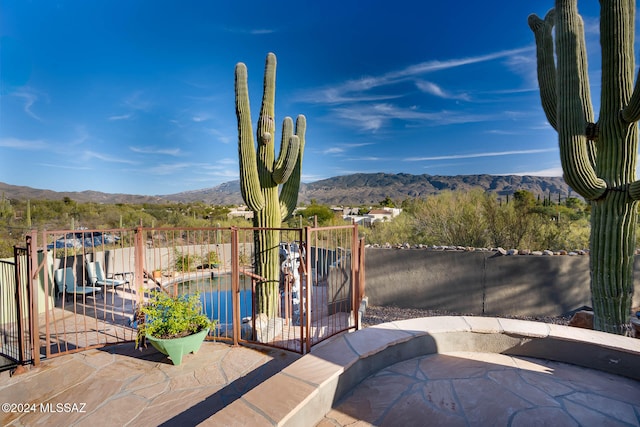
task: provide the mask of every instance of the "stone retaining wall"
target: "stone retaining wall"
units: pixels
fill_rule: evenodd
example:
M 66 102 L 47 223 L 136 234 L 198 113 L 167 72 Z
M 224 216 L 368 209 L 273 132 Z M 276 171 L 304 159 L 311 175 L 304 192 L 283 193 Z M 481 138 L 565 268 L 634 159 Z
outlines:
M 588 252 L 574 256 L 549 254 L 540 256 L 526 255 L 508 256 L 508 251 L 488 250 L 459 250 L 449 247 L 414 249 L 387 249 L 369 247 L 365 252 L 366 294 L 370 305 L 391 305 L 407 308 L 442 310 L 456 313 L 498 316 L 512 315 L 523 316 L 557 316 L 585 306 L 591 306 L 589 260 Z M 640 257 L 636 255 L 634 306 L 640 305 Z
M 482 317 L 456 317 L 442 316 L 407 320 L 383 324 L 360 330 L 350 334 L 341 334 L 315 347 L 312 351 L 228 405 L 207 420 L 212 425 L 246 425 L 304 427 L 317 424 L 345 394 L 366 378 L 391 365 L 423 355 L 458 351 L 502 354 L 563 362 L 640 380 L 640 341 L 630 338 L 572 327 L 510 319 Z M 272 392 L 281 389 L 281 394 Z

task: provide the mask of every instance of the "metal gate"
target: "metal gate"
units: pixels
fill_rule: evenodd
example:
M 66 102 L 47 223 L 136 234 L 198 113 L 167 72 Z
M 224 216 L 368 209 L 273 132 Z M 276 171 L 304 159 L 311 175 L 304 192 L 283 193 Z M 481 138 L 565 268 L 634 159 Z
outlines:
M 38 364 L 40 356 L 47 358 L 107 345 L 134 341 L 136 334 L 135 307 L 146 302 L 152 290 L 160 290 L 174 295 L 199 294 L 203 309 L 217 325 L 207 339 L 236 343 L 244 342 L 276 347 L 301 353 L 309 352 L 312 346 L 336 334 L 359 327 L 358 308 L 364 292 L 364 249 L 354 225 L 317 228 L 273 229 L 278 232 L 281 275 L 274 291 L 279 292 L 277 312 L 270 316 L 256 313 L 256 292 L 267 280 L 254 273 L 255 258 L 254 241 L 256 228 L 220 227 L 188 228 L 148 228 L 100 230 L 67 230 L 31 232 L 29 255 L 31 269 L 23 275 L 29 277 L 32 287 L 29 330 L 33 331 L 33 363 Z M 92 272 L 98 268 L 109 281 L 120 282 L 123 286 L 92 286 Z
M 31 363 L 33 359 L 33 351 L 30 320 L 30 297 L 31 293 L 29 275 L 28 248 L 14 247 L 14 261 L 0 260 L 0 371 L 11 369 L 21 365 Z

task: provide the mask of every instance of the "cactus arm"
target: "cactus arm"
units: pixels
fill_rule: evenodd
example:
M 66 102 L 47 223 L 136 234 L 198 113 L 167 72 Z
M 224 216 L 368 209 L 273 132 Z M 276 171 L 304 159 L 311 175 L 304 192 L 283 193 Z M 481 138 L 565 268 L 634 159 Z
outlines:
M 277 185 L 272 178 L 272 174 L 274 163 L 275 152 L 274 148 L 275 126 L 275 95 L 276 73 L 276 58 L 273 53 L 269 53 L 266 60 L 264 76 L 262 104 L 258 121 L 257 137 L 258 141 L 258 173 L 262 190 L 267 204 L 271 203 L 272 194 L 266 194 L 275 192 L 277 198 Z
M 640 120 L 640 69 L 636 78 L 635 86 L 630 100 L 626 107 L 622 110 L 621 115 L 622 119 L 628 123 L 632 123 Z
M 628 123 L 633 123 L 640 120 L 640 69 L 636 78 L 636 79 L 632 94 L 627 104 L 623 109 L 621 115 L 623 119 Z M 628 28 L 635 28 L 633 17 L 635 16 L 635 2 L 630 2 L 627 6 L 631 11 L 629 15 L 631 19 L 627 24 Z M 630 31 L 631 40 L 628 42 L 630 46 L 634 46 L 634 39 L 633 41 L 634 32 Z M 634 56 L 630 56 L 629 60 L 633 60 Z M 629 54 L 633 55 L 632 50 Z
M 557 115 L 556 72 L 554 58 L 554 52 L 552 30 L 555 23 L 555 13 L 553 8 L 547 14 L 543 20 L 534 14 L 529 16 L 528 23 L 535 36 L 537 63 L 537 73 L 540 90 L 540 94 L 543 110 L 551 126 L 557 131 Z
M 298 158 L 299 142 L 299 138 L 293 134 L 293 122 L 290 117 L 286 117 L 283 123 L 282 134 L 281 149 L 272 174 L 273 179 L 277 184 L 281 184 L 287 181 L 292 173 Z
M 236 112 L 238 123 L 238 143 L 240 175 L 240 186 L 243 199 L 249 208 L 254 212 L 260 210 L 264 207 L 265 202 L 260 189 L 260 184 L 256 166 L 256 156 L 251 119 L 247 79 L 247 70 L 245 64 L 237 63 L 235 70 L 235 94 Z
M 301 172 L 305 145 L 306 141 L 305 137 L 306 131 L 306 119 L 304 115 L 298 115 L 296 122 L 296 135 L 299 141 L 299 148 L 297 154 L 297 161 L 295 162 L 295 166 L 289 178 L 283 186 L 279 197 L 280 199 L 281 217 L 283 221 L 292 215 L 296 207 L 301 179 Z
M 597 200 L 606 193 L 607 185 L 605 181 L 597 176 L 593 164 L 595 157 L 585 133 L 587 124 L 593 122 L 593 109 L 590 97 L 583 23 L 577 12 L 577 0 L 557 0 L 556 5 L 556 51 L 558 60 L 557 69 L 557 94 L 558 98 L 557 109 L 558 130 L 561 159 L 565 180 L 577 192 L 588 200 Z
M 602 162 L 599 159 L 597 173 L 613 188 L 620 187 L 635 180 L 637 149 L 637 124 L 621 123 L 620 111 L 629 105 L 634 89 L 633 84 L 635 65 L 634 41 L 635 29 L 635 0 L 602 1 L 600 23 L 600 34 L 602 49 L 602 69 L 600 133 L 604 136 L 603 141 L 616 141 L 615 145 L 599 143 L 598 153 L 603 155 Z
M 606 26 L 613 29 L 607 32 L 601 29 L 602 38 L 601 42 L 619 46 L 617 54 L 603 50 L 603 60 L 612 65 L 603 71 L 603 88 L 609 96 L 605 97 L 603 92 L 602 104 L 614 112 L 620 111 L 619 116 L 612 115 L 612 122 L 623 120 L 626 125 L 624 142 L 625 150 L 617 149 L 605 166 L 611 176 L 604 178 L 619 190 L 627 189 L 627 193 L 632 200 L 640 200 L 640 182 L 635 178 L 637 151 L 637 122 L 640 117 L 640 71 L 637 76 L 635 86 L 633 86 L 633 71 L 635 67 L 634 55 L 635 13 L 635 1 L 626 0 L 620 3 L 616 2 L 606 9 L 603 8 L 601 15 L 601 27 Z M 619 21 L 618 16 L 626 17 L 626 21 Z
M 257 132 L 258 142 L 258 150 L 273 143 L 275 126 L 275 94 L 276 72 L 276 58 L 273 53 L 269 53 L 266 60 L 264 78 L 262 103 L 260 112 Z
M 636 201 L 640 200 L 640 181 L 636 181 L 629 184 L 628 193 L 631 198 L 631 199 Z

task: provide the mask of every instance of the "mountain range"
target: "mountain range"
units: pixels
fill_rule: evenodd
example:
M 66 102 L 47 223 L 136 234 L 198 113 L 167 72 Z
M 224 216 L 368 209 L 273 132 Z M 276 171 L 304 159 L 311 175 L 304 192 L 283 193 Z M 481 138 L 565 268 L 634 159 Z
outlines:
M 387 197 L 398 203 L 408 198 L 422 198 L 448 190 L 463 190 L 480 189 L 503 196 L 511 195 L 518 190 L 526 190 L 539 197 L 551 196 L 554 201 L 558 198 L 577 197 L 561 177 L 470 175 L 447 176 L 375 173 L 360 173 L 329 178 L 307 184 L 301 183 L 298 202 L 307 204 L 313 200 L 320 204 L 354 206 L 363 205 L 377 205 Z M 116 203 L 138 203 L 189 202 L 202 201 L 209 204 L 220 205 L 242 205 L 243 201 L 241 196 L 239 180 L 234 180 L 214 187 L 165 195 L 152 196 L 102 193 L 95 191 L 71 192 L 59 192 L 0 183 L 0 192 L 6 199 L 41 199 L 58 200 L 66 197 L 79 202 Z

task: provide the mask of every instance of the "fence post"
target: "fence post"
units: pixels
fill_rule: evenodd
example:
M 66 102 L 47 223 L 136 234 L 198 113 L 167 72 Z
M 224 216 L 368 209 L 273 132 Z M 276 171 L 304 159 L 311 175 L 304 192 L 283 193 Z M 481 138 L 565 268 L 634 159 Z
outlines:
M 304 289 L 309 289 L 312 285 L 312 277 L 308 267 L 310 263 L 310 255 L 308 242 L 307 242 L 304 228 L 298 228 L 298 237 L 299 245 L 298 249 L 300 258 L 299 257 L 298 273 L 300 278 L 299 301 L 299 315 L 301 332 L 300 339 L 300 349 L 303 355 L 304 354 L 305 336 L 304 328 L 305 324 L 302 320 L 304 316 L 308 316 L 311 314 L 307 310 L 307 292 L 303 293 L 302 283 L 304 283 Z
M 312 275 L 310 274 L 311 268 L 311 240 L 312 238 L 311 227 L 308 226 L 304 228 L 305 233 L 304 244 L 306 257 L 305 262 L 306 266 L 305 267 L 308 282 L 306 282 L 304 300 L 304 325 L 303 334 L 301 335 L 301 339 L 304 344 L 303 350 L 303 354 L 309 353 L 311 350 L 311 336 L 310 332 L 311 326 L 311 293 L 312 283 L 308 279 Z M 302 316 L 303 312 L 302 307 L 300 307 L 300 315 Z
M 138 298 L 138 304 L 142 305 L 144 301 L 144 291 L 140 292 L 143 288 L 144 278 L 144 267 L 145 253 L 143 228 L 139 226 L 135 230 L 135 239 L 134 243 L 135 247 L 134 251 L 134 284 Z
M 37 230 L 32 230 L 26 238 L 27 249 L 28 253 L 27 272 L 27 285 L 31 292 L 29 292 L 30 328 L 30 342 L 34 366 L 38 366 L 40 362 L 39 335 L 40 337 L 38 318 L 39 318 L 38 299 L 38 293 L 33 285 L 35 279 L 32 275 L 33 270 L 33 262 L 38 259 L 37 254 Z M 48 271 L 45 270 L 44 288 L 48 288 Z M 45 245 L 44 256 L 48 256 Z M 50 347 L 47 345 L 47 353 Z M 42 240 L 46 243 L 46 240 Z
M 359 329 L 358 311 L 359 313 L 359 291 L 360 287 L 359 280 L 359 260 L 360 256 L 358 234 L 356 226 L 352 226 L 351 251 L 351 280 L 352 310 L 356 329 Z
M 18 248 L 14 245 L 14 277 L 16 289 L 15 290 L 15 297 L 17 317 L 19 357 L 21 364 L 26 360 L 24 336 L 25 332 L 24 322 L 23 305 L 24 301 L 22 293 L 22 287 L 20 257 Z M 29 287 L 28 286 L 25 282 L 25 287 Z
M 360 254 L 359 259 L 359 277 L 358 275 L 359 283 L 359 300 L 361 301 L 366 295 L 365 267 L 365 239 L 363 236 L 359 241 L 359 250 Z M 357 225 L 354 226 L 357 227 Z
M 232 286 L 231 292 L 232 298 L 232 313 L 233 345 L 237 347 L 241 329 L 240 302 L 239 279 L 239 250 L 238 227 L 231 227 L 231 250 Z M 255 331 L 255 315 L 254 317 L 254 333 Z M 252 293 L 252 299 L 253 297 L 253 291 Z

